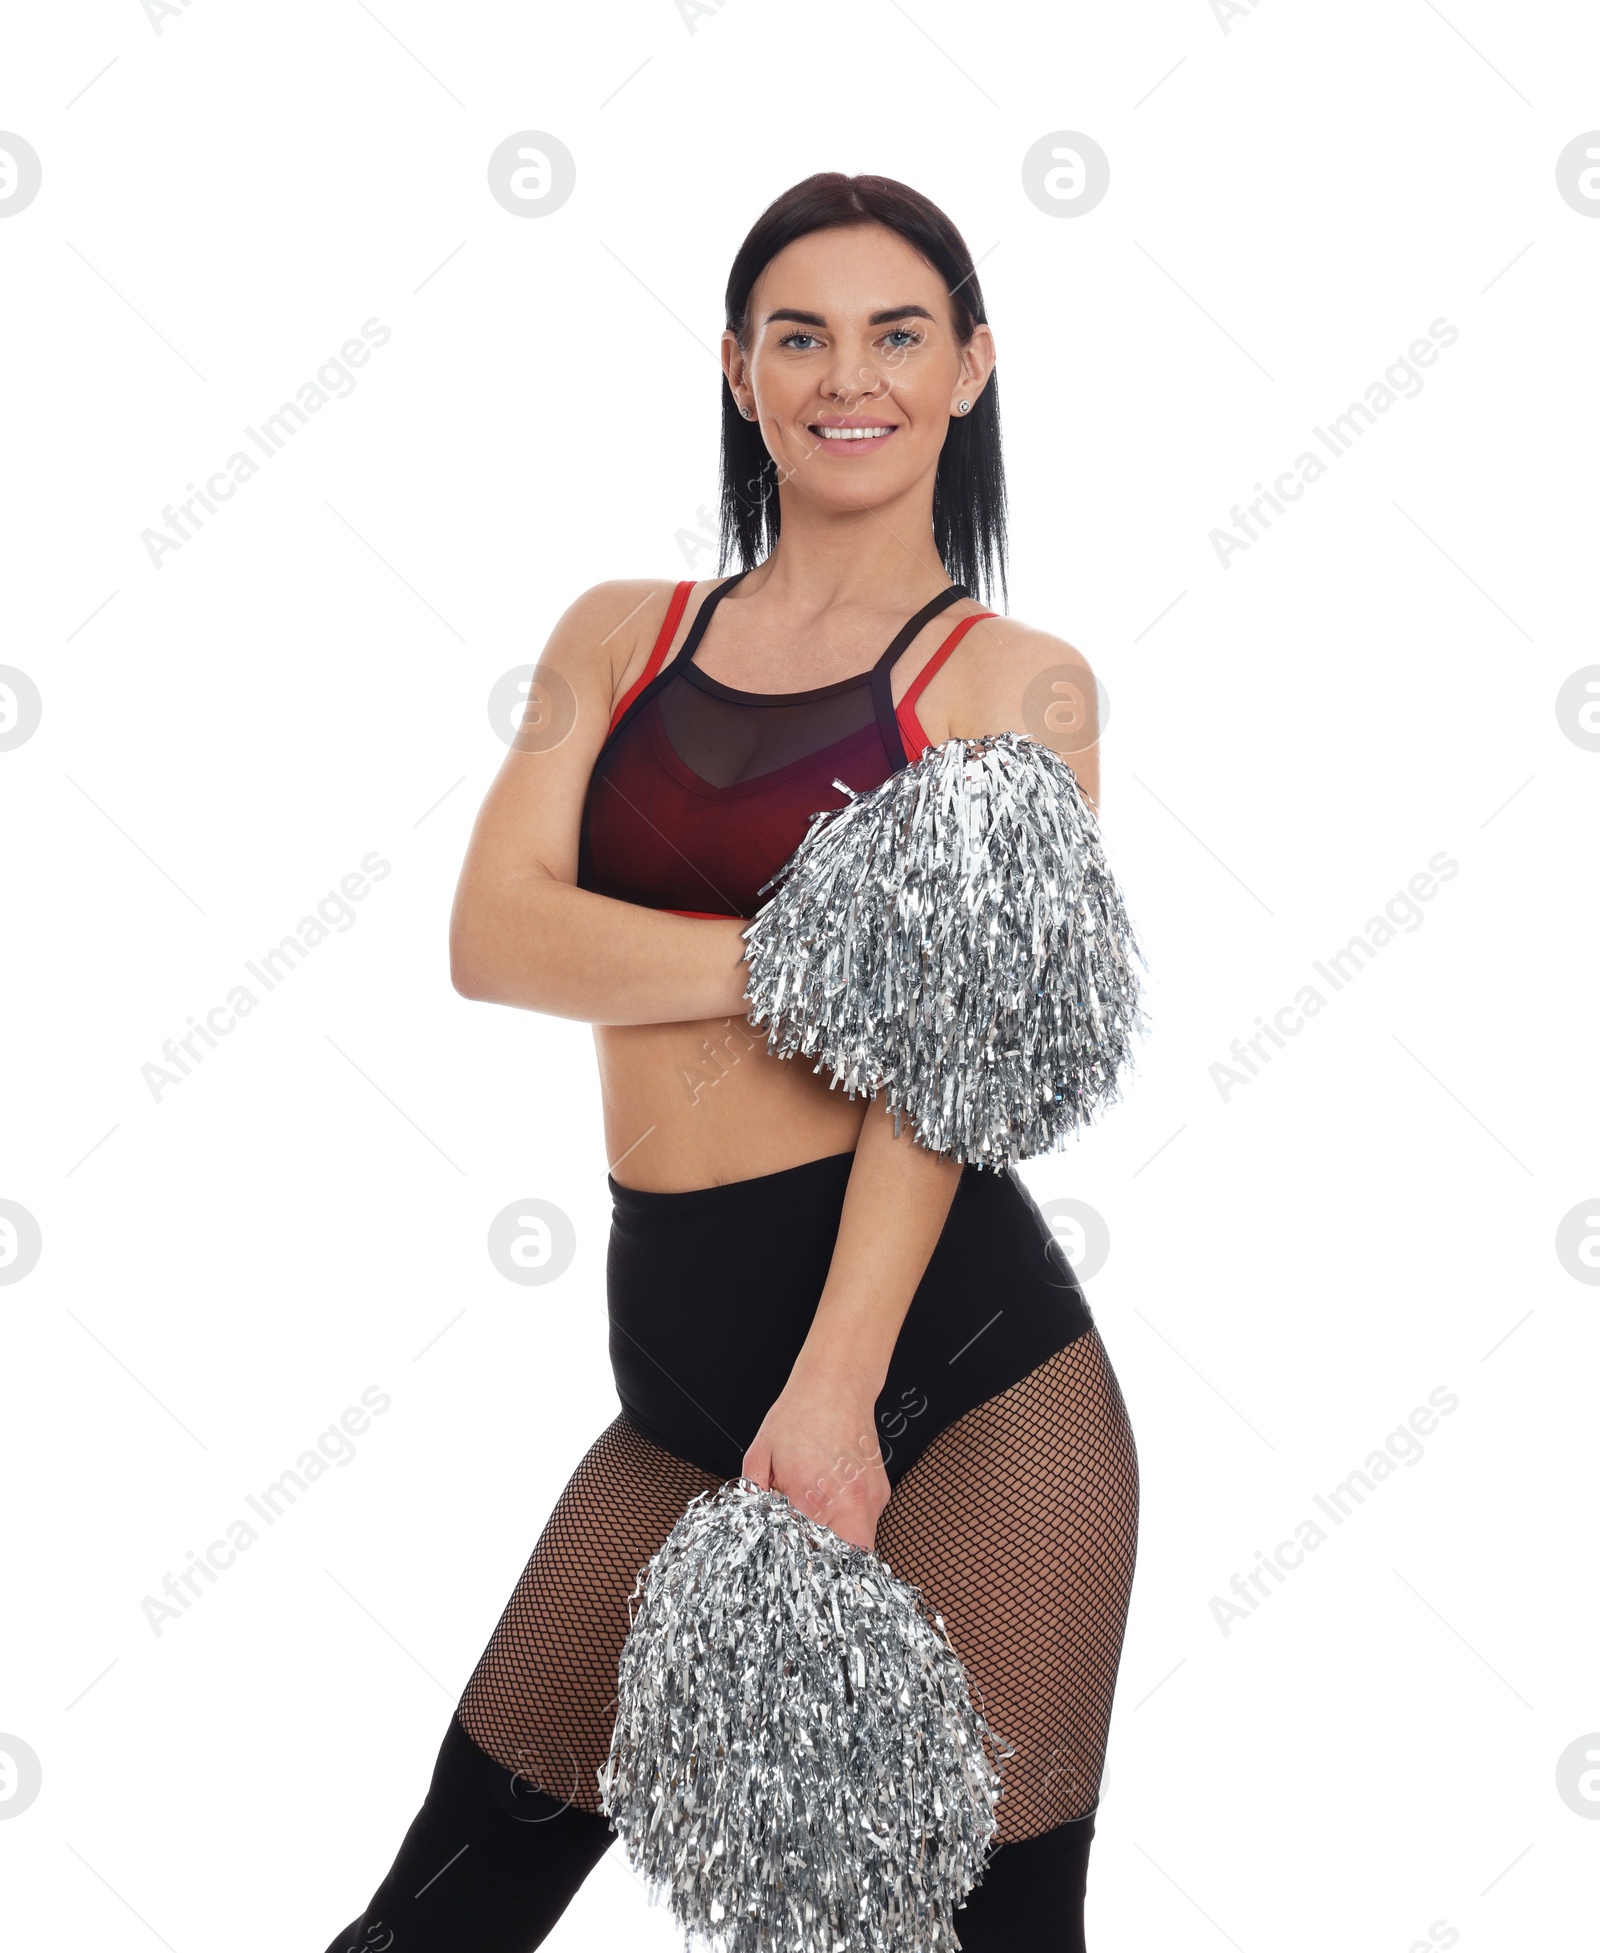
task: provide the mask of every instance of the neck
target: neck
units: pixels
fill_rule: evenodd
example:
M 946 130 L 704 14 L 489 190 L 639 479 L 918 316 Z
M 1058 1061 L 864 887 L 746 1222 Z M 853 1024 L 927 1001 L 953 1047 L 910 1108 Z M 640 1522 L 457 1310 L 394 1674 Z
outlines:
M 781 533 L 772 554 L 743 580 L 738 594 L 768 593 L 774 600 L 803 613 L 823 611 L 836 605 L 916 610 L 950 583 L 934 542 L 930 483 L 924 492 L 921 484 L 898 500 L 875 507 L 843 511 L 823 508 L 786 484 L 780 487 Z

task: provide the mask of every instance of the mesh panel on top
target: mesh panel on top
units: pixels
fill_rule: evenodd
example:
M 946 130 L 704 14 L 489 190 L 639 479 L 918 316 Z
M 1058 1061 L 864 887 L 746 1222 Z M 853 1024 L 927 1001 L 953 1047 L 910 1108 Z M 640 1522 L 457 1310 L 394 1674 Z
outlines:
M 663 731 L 683 765 L 708 784 L 721 789 L 771 774 L 833 748 L 874 723 L 874 712 L 869 684 L 864 676 L 806 693 L 765 696 L 731 691 L 691 666 L 680 673 L 682 681 L 665 687 L 655 701 Z

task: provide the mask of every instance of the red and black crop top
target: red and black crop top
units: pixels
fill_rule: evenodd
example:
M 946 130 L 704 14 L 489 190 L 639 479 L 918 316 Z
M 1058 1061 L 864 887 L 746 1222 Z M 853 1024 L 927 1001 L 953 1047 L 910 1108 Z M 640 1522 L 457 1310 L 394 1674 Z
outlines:
M 733 690 L 704 673 L 692 661 L 717 603 L 747 572 L 739 572 L 707 593 L 676 659 L 662 666 L 694 584 L 677 584 L 663 626 L 642 674 L 620 701 L 593 770 L 582 813 L 577 886 L 622 900 L 687 915 L 752 918 L 763 899 L 757 893 L 797 849 L 816 810 L 844 804 L 833 780 L 844 779 L 858 794 L 880 784 L 930 745 L 914 712 L 917 698 L 969 628 L 992 611 L 981 611 L 959 621 L 895 707 L 891 690 L 891 667 L 931 618 L 969 593 L 952 584 L 908 620 L 871 671 L 795 694 Z

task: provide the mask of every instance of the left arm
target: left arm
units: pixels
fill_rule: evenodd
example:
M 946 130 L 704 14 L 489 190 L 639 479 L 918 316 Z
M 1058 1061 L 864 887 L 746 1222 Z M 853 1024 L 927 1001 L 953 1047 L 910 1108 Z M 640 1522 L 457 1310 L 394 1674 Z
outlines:
M 958 1162 L 920 1146 L 904 1119 L 899 1141 L 882 1099 L 870 1103 L 852 1167 L 835 1250 L 814 1322 L 784 1388 L 745 1455 L 742 1471 L 762 1485 L 774 1484 L 800 1508 L 854 1543 L 870 1548 L 890 1493 L 876 1428 L 876 1404 L 902 1323 L 943 1227 L 961 1170 Z M 1084 796 L 1099 811 L 1099 699 L 1093 673 L 1080 652 L 1068 642 L 1005 617 L 976 624 L 924 692 L 918 714 L 933 743 L 1016 730 L 1051 748 L 1072 768 Z
M 830 1269 L 811 1327 L 783 1389 L 746 1453 L 741 1470 L 761 1485 L 775 1485 L 801 1510 L 859 1546 L 873 1547 L 876 1522 L 891 1497 L 876 1426 L 876 1405 L 905 1315 L 942 1231 L 962 1171 L 959 1162 L 921 1147 L 903 1118 L 899 1139 L 882 1098 L 869 1103 L 852 1166 Z

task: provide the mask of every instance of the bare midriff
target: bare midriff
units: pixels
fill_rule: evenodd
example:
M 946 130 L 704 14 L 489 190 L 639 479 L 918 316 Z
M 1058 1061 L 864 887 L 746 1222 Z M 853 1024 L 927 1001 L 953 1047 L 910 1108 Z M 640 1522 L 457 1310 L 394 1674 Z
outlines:
M 777 1059 L 768 1052 L 764 1033 L 735 1016 L 707 1021 L 640 1026 L 595 1026 L 608 1165 L 619 1184 L 645 1191 L 680 1192 L 748 1179 L 855 1149 L 869 1101 L 845 1098 L 842 1087 L 829 1088 L 829 1074 L 814 1075 L 808 1058 Z

